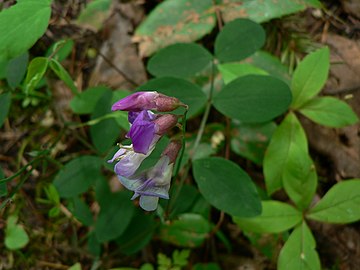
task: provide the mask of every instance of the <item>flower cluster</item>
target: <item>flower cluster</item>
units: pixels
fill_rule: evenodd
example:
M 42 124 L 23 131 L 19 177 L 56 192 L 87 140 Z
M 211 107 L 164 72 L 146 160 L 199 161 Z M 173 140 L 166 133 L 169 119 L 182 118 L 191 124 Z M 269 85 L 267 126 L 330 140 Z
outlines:
M 126 136 L 133 141 L 131 145 L 125 146 L 121 145 L 120 148 L 109 162 L 116 162 L 114 170 L 122 184 L 128 189 L 135 192 L 132 199 L 140 197 L 140 206 L 145 210 L 152 211 L 157 208 L 159 198 L 169 199 L 168 193 L 170 186 L 172 172 L 176 158 L 181 147 L 180 141 L 171 141 L 162 154 L 159 160 L 154 167 L 139 173 L 137 171 L 144 159 L 151 154 L 160 138 L 178 123 L 178 116 L 171 114 L 155 114 L 151 110 L 162 112 L 168 112 L 174 110 L 180 106 L 186 106 L 176 98 L 166 96 L 157 92 L 137 92 L 115 103 L 112 107 L 112 111 L 119 110 L 128 111 L 128 120 L 130 124 L 130 129 Z

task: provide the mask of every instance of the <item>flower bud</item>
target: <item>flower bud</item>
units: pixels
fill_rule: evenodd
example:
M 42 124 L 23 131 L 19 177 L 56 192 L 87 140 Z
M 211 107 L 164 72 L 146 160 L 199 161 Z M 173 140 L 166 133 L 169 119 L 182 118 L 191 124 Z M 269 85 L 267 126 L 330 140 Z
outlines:
M 154 121 L 154 123 L 156 127 L 156 134 L 161 135 L 161 136 L 165 134 L 178 123 L 178 116 L 171 114 L 162 114 L 164 115 L 159 115 Z
M 175 163 L 177 157 L 179 152 L 182 147 L 181 141 L 179 140 L 175 140 L 171 141 L 167 147 L 166 147 L 161 156 L 165 156 L 169 157 L 170 161 L 169 164 L 174 163 Z

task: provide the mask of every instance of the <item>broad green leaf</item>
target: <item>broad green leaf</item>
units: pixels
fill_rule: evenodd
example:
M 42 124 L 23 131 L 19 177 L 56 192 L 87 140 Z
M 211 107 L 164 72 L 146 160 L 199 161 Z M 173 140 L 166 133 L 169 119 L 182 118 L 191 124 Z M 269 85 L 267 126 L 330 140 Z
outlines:
M 218 157 L 210 157 L 212 158 L 199 159 L 193 162 L 193 166 L 194 176 L 199 188 L 200 192 L 209 203 L 218 209 L 223 211 L 231 215 L 242 217 L 253 217 L 259 215 L 261 212 L 261 202 L 255 186 L 248 174 L 244 171 L 236 164 L 228 160 Z
M 165 223 L 160 227 L 159 234 L 160 239 L 178 246 L 189 247 L 196 247 L 201 245 L 205 240 L 207 236 L 211 229 L 209 222 L 204 218 L 200 215 L 192 213 L 188 213 L 180 215 L 178 220 L 176 220 L 169 224 Z
M 79 16 L 76 21 L 77 24 L 88 28 L 94 31 L 98 31 L 103 25 L 106 19 L 110 16 L 111 12 L 110 8 L 112 1 L 113 0 L 94 0 L 89 3 L 86 6 L 81 12 Z
M 127 255 L 133 254 L 139 251 L 150 242 L 157 226 L 153 216 L 145 214 L 142 210 L 137 210 L 137 213 L 133 217 L 130 223 L 124 232 L 120 237 L 115 240 L 119 246 L 121 250 L 121 252 Z
M 170 76 L 187 78 L 188 77 L 193 77 L 196 73 L 201 71 L 210 64 L 213 58 L 211 54 L 202 46 L 194 43 L 179 43 L 177 44 L 171 45 L 161 50 L 151 57 L 147 65 L 148 71 L 153 75 L 157 77 Z
M 92 141 L 97 149 L 102 153 L 104 153 L 109 150 L 111 146 L 113 146 L 119 136 L 120 130 L 117 123 L 114 119 L 105 119 L 95 124 L 90 126 L 90 134 Z M 111 112 L 112 91 L 105 91 L 98 101 L 91 116 L 91 119 L 95 119 L 103 116 Z
M 70 210 L 76 218 L 77 219 L 83 224 L 86 226 L 91 226 L 93 222 L 93 217 L 91 211 L 89 207 L 83 200 L 78 197 L 73 197 L 75 198 L 71 198 Z
M 27 70 L 27 74 L 25 80 L 25 91 L 28 95 L 30 93 L 36 88 L 40 81 L 43 77 L 47 69 L 49 62 L 48 58 L 44 57 L 37 57 L 33 59 L 32 60 L 29 65 Z
M 82 268 L 80 263 L 75 263 L 75 264 L 68 268 L 67 270 L 82 270 Z
M 284 168 L 286 163 L 289 158 L 289 149 L 294 145 L 296 145 L 305 152 L 308 153 L 308 148 L 307 139 L 304 131 L 299 121 L 294 113 L 289 113 L 275 131 L 272 137 L 264 158 L 264 172 L 266 185 L 268 193 L 271 194 L 279 189 L 283 186 L 283 180 Z
M 110 91 L 110 89 L 104 86 L 97 86 L 99 87 L 94 87 L 86 89 L 86 90 L 73 98 L 70 103 L 70 106 L 74 113 L 81 114 L 88 114 L 92 113 L 96 105 L 96 104 L 100 98 L 106 91 Z
M 245 61 L 265 71 L 272 76 L 282 80 L 288 84 L 289 86 L 291 81 L 291 80 L 290 76 L 288 72 L 288 68 L 283 64 L 281 62 L 278 58 L 264 51 L 257 51 L 252 55 L 248 58 Z
M 196 40 L 211 32 L 215 25 L 216 20 L 215 17 L 212 0 L 191 0 L 185 1 L 171 0 L 167 0 L 156 6 L 136 30 L 134 40 L 139 41 L 140 54 L 144 56 L 148 56 L 160 49 L 172 44 L 179 42 L 191 42 Z
M 171 189 L 170 192 L 170 198 L 174 198 L 174 196 L 177 196 L 175 202 L 171 209 L 170 218 L 170 219 L 177 216 L 178 214 L 187 212 L 191 212 L 191 207 L 195 204 L 196 198 L 197 200 L 199 196 L 201 196 L 196 188 L 192 185 L 184 185 L 181 187 L 180 194 L 176 195 L 177 192 L 180 187 L 179 185 L 175 185 L 173 184 Z M 181 202 L 182 203 L 177 203 L 177 202 Z
M 313 219 L 319 221 L 331 223 L 349 223 L 354 222 L 360 220 L 360 179 L 354 179 L 350 180 L 345 180 L 333 186 L 315 206 L 311 208 L 307 216 L 308 218 Z
M 26 52 L 10 60 L 7 65 L 6 70 L 6 79 L 8 83 L 11 88 L 15 88 L 19 86 L 25 75 L 29 59 L 29 55 L 28 52 Z
M 0 198 L 6 196 L 8 194 L 7 185 L 6 183 L 0 183 Z M 6 178 L 5 177 L 5 176 L 1 167 L 0 168 L 0 179 Z
M 294 72 L 291 84 L 291 88 L 293 96 L 291 107 L 295 109 L 300 108 L 301 106 L 319 93 L 323 87 L 328 77 L 329 68 L 330 64 L 329 55 L 329 49 L 325 47 L 306 56 L 299 64 Z
M 267 75 L 269 74 L 265 71 L 255 66 L 248 63 L 227 63 L 225 64 L 221 64 L 217 66 L 221 74 L 225 84 L 227 84 L 237 78 L 240 77 L 253 74 L 258 75 Z
M 87 249 L 90 254 L 94 256 L 99 257 L 101 254 L 101 244 L 98 240 L 94 231 L 92 231 L 88 237 L 87 245 Z
M 98 217 L 95 224 L 95 232 L 98 240 L 102 243 L 108 241 L 113 240 L 119 237 L 125 230 L 129 224 L 131 220 L 134 213 L 135 208 L 131 200 L 128 192 L 120 192 L 111 194 L 110 199 L 112 203 L 102 206 Z
M 10 108 L 11 102 L 11 93 L 9 92 L 4 93 L 0 94 L 0 127 L 2 126 L 8 114 Z
M 275 3 L 274 0 L 229 0 L 224 2 L 219 6 L 221 13 L 222 17 L 225 22 L 231 21 L 237 18 L 248 18 L 260 23 L 268 21 L 272 19 L 277 18 L 304 10 L 308 7 L 312 7 L 321 8 L 321 3 L 317 0 L 277 0 Z
M 288 150 L 288 157 L 284 165 L 284 169 L 282 177 L 283 179 L 283 185 L 286 192 L 292 201 L 296 204 L 298 208 L 302 209 L 306 209 L 310 204 L 315 194 L 317 185 L 317 176 L 314 164 L 307 152 L 307 150 L 296 144 L 291 144 Z
M 81 156 L 72 160 L 65 165 L 59 172 L 56 176 L 53 183 L 59 193 L 60 196 L 64 198 L 68 198 L 76 196 L 84 192 L 101 176 L 100 169 L 102 161 L 99 157 L 91 156 Z
M 240 120 L 244 123 L 259 123 L 269 121 L 285 112 L 290 104 L 291 100 L 291 93 L 289 87 L 282 81 L 271 76 L 253 75 L 248 75 L 234 80 L 225 86 L 218 95 L 215 96 L 213 101 L 215 108 L 228 117 Z
M 198 263 L 194 265 L 192 269 L 195 270 L 221 270 L 220 266 L 218 264 L 214 263 L 210 263 L 204 264 L 202 263 Z
M 147 90 L 152 91 L 157 91 L 169 96 L 173 96 L 178 98 L 182 102 L 189 106 L 189 110 L 187 116 L 191 117 L 198 113 L 205 104 L 206 102 L 206 96 L 200 87 L 190 82 L 183 79 L 171 77 L 164 77 L 153 79 L 144 84 L 136 90 L 143 91 Z M 182 108 L 174 111 L 173 113 L 177 113 L 182 114 L 183 111 Z
M 25 1 L 21 1 L 7 9 L 0 11 L 0 60 L 8 59 L 16 57 L 23 53 L 33 46 L 36 41 L 43 35 L 47 28 L 51 13 L 51 0 L 29 0 Z
M 288 230 L 292 228 L 296 225 L 301 222 L 302 218 L 302 213 L 293 207 L 286 203 L 278 201 L 262 201 L 262 214 L 256 217 L 248 218 L 233 217 L 234 222 L 242 229 L 246 231 L 254 232 L 259 233 L 279 233 Z
M 347 103 L 336 98 L 330 97 L 318 97 L 312 99 L 301 107 L 300 112 L 307 117 L 313 121 L 319 124 L 326 126 L 338 128 L 357 123 L 360 119 L 358 117 Z
M 225 25 L 225 26 L 217 36 L 215 42 L 215 56 L 222 62 L 231 62 L 238 61 L 242 60 L 251 55 L 261 48 L 264 44 L 265 40 L 265 32 L 262 26 L 250 20 L 246 19 L 237 19 Z
M 234 122 L 232 125 L 231 140 L 231 148 L 235 153 L 252 161 L 261 166 L 264 157 L 265 151 L 269 143 L 271 137 L 276 128 L 276 124 L 273 122 L 264 123 L 260 124 L 244 124 Z
M 29 238 L 26 232 L 23 227 L 23 226 L 16 224 L 17 220 L 17 216 L 9 216 L 7 220 L 7 225 L 5 229 L 5 239 L 4 243 L 6 247 L 10 250 L 16 250 L 22 248 L 28 244 L 29 240 Z
M 283 247 L 280 252 L 278 259 L 278 270 L 319 270 L 321 269 L 319 257 L 316 251 L 316 243 L 314 238 L 310 230 L 305 222 L 303 222 L 293 231 Z
M 6 79 L 6 72 L 7 66 L 9 61 L 7 60 L 1 60 L 0 58 L 0 79 Z
M 49 65 L 50 67 L 54 72 L 70 89 L 75 95 L 79 93 L 79 92 L 76 86 L 75 85 L 73 80 L 70 75 L 58 61 L 52 58 L 50 61 Z

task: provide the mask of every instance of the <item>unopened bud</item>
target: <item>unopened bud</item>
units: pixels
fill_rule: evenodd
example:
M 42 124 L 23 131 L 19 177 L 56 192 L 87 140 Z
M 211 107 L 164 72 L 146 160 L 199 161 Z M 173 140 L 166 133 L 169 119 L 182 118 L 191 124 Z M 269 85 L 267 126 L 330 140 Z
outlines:
M 157 129 L 156 133 L 159 135 L 163 135 L 166 133 L 178 123 L 178 116 L 171 114 L 162 114 L 164 115 L 159 115 L 159 117 L 154 120 L 155 126 L 156 124 Z
M 179 140 L 174 140 L 169 143 L 169 144 L 162 153 L 162 156 L 166 155 L 167 156 L 168 156 L 170 160 L 169 164 L 174 163 L 175 163 L 177 157 L 179 152 L 182 147 L 181 141 Z

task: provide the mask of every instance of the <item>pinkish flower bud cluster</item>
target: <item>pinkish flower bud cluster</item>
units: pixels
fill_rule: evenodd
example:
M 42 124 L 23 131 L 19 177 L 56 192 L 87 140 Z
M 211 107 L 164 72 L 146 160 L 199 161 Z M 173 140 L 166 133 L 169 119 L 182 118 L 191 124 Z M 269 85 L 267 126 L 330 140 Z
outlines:
M 144 159 L 148 157 L 154 149 L 158 140 L 178 123 L 178 116 L 171 114 L 156 114 L 151 111 L 166 112 L 174 110 L 180 106 L 186 106 L 175 97 L 171 97 L 155 92 L 137 92 L 115 103 L 112 107 L 113 111 L 118 110 L 129 111 L 128 118 L 131 127 L 126 137 L 131 139 L 132 144 L 128 146 L 120 146 L 120 148 L 109 162 L 116 162 L 114 170 L 122 184 L 128 189 L 134 191 L 133 199 L 140 197 L 140 206 L 145 210 L 152 211 L 157 208 L 159 198 L 169 199 L 168 193 L 170 186 L 172 172 L 176 159 L 182 144 L 178 141 L 171 141 L 154 167 L 143 172 L 137 173 L 137 171 Z

